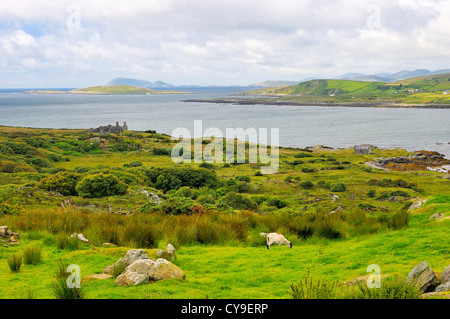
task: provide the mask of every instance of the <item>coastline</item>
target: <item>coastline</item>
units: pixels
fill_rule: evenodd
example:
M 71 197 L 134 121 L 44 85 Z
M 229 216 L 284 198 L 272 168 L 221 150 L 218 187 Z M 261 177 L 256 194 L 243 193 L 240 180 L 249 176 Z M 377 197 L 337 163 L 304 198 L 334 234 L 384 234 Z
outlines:
M 221 104 L 242 105 L 263 105 L 286 106 L 311 106 L 334 107 L 367 107 L 390 108 L 410 108 L 433 109 L 450 109 L 450 104 L 404 104 L 380 102 L 376 102 L 372 103 L 368 102 L 363 103 L 359 102 L 349 103 L 331 103 L 309 102 L 311 103 L 288 101 L 281 101 L 267 100 L 251 99 L 224 98 L 220 99 L 194 99 L 182 100 L 181 102 L 211 103 Z

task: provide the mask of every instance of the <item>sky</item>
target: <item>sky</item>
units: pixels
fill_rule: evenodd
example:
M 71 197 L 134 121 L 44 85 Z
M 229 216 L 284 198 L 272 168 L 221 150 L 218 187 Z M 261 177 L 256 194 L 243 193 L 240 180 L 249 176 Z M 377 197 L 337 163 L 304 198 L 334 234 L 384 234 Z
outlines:
M 209 0 L 58 0 L 1 0 L 0 5 L 0 88 L 74 88 L 93 85 L 104 85 L 117 76 L 153 81 L 162 81 L 176 85 L 246 85 L 267 80 L 288 80 L 299 81 L 306 78 L 331 78 L 350 72 L 373 74 L 423 68 L 433 70 L 450 68 L 450 0 L 406 0 L 402 1 L 382 0 Z

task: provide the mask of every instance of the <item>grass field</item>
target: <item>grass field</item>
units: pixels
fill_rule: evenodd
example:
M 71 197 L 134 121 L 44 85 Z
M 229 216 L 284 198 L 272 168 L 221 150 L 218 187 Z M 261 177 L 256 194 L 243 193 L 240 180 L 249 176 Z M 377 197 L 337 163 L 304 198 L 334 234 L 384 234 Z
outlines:
M 274 175 L 259 175 L 261 163 L 231 164 L 174 164 L 168 152 L 175 143 L 167 136 L 150 131 L 98 136 L 82 130 L 52 130 L 0 127 L 0 225 L 6 225 L 21 236 L 19 245 L 0 246 L 0 284 L 8 289 L 0 289 L 0 298 L 55 298 L 52 286 L 60 259 L 80 266 L 83 277 L 101 272 L 132 248 L 144 248 L 151 258 L 156 258 L 156 249 L 171 243 L 178 249 L 176 264 L 186 273 L 186 280 L 165 280 L 145 285 L 122 287 L 114 285 L 114 279 L 98 280 L 83 283 L 85 298 L 244 298 L 289 298 L 290 285 L 310 274 L 314 278 L 342 282 L 368 274 L 367 267 L 372 264 L 379 264 L 382 274 L 406 276 L 413 267 L 424 260 L 438 273 L 450 264 L 450 181 L 442 174 L 430 171 L 392 172 L 373 169 L 363 164 L 376 158 L 408 155 L 405 150 L 376 150 L 370 155 L 355 155 L 352 149 L 342 150 L 280 148 L 280 170 Z M 105 174 L 114 176 L 127 186 L 127 194 L 95 197 L 82 197 L 76 194 L 62 195 L 64 188 L 50 189 L 42 181 L 63 176 L 74 176 L 82 180 Z M 10 271 L 7 258 L 23 254 L 23 249 L 42 246 L 42 260 L 34 265 L 23 264 L 18 272 Z M 89 245 L 81 242 L 75 250 L 60 249 L 56 246 L 60 238 L 75 232 L 81 232 L 91 241 Z M 273 245 L 269 251 L 260 232 L 276 232 L 284 234 L 293 244 L 293 248 Z M 163 202 L 161 206 L 150 205 L 142 190 L 147 190 L 159 195 Z M 423 198 L 430 199 L 421 208 L 404 214 L 409 204 Z M 428 219 L 434 213 L 445 213 L 440 220 Z M 196 174 L 185 180 L 183 175 L 173 176 L 174 172 Z M 118 247 L 102 247 L 103 242 L 114 242 Z M 110 211 L 132 213 L 127 216 L 111 214 Z M 60 179 L 56 187 L 68 186 Z

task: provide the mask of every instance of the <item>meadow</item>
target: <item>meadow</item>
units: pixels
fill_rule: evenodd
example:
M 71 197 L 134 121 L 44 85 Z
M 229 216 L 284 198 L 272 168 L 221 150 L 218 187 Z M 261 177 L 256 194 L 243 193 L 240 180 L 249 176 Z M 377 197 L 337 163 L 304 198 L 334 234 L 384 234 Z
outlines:
M 443 174 L 429 171 L 395 172 L 374 169 L 364 164 L 376 158 L 408 155 L 404 149 L 388 150 L 376 149 L 369 155 L 354 154 L 353 149 L 337 150 L 323 148 L 307 149 L 280 148 L 280 170 L 274 175 L 261 175 L 261 163 L 224 164 L 220 163 L 176 164 L 171 161 L 170 151 L 175 142 L 167 136 L 151 131 L 104 135 L 92 134 L 84 130 L 58 130 L 0 127 L 0 224 L 20 234 L 19 245 L 0 246 L 0 284 L 8 289 L 0 290 L 0 298 L 55 298 L 53 287 L 60 260 L 79 265 L 84 276 L 100 273 L 132 248 L 144 248 L 150 257 L 156 259 L 156 250 L 170 243 L 177 248 L 177 259 L 173 262 L 186 273 L 186 280 L 165 280 L 139 286 L 117 287 L 112 279 L 83 281 L 84 298 L 290 298 L 291 285 L 307 277 L 341 283 L 367 274 L 367 265 L 378 264 L 383 275 L 406 277 L 413 267 L 424 260 L 438 273 L 449 265 L 450 183 Z M 260 232 L 280 232 L 293 243 L 293 248 L 272 246 L 269 251 Z M 39 260 L 30 264 L 25 262 L 25 253 L 32 248 L 38 250 Z M 90 240 L 89 244 L 65 240 L 73 233 L 81 233 Z M 20 269 L 13 272 L 8 262 L 15 256 L 24 256 Z M 429 199 L 421 208 L 409 210 L 410 205 L 420 199 Z M 444 217 L 438 220 L 428 218 L 436 213 L 444 213 Z M 147 196 L 149 192 L 160 198 L 161 205 Z M 102 243 L 112 243 L 116 247 L 105 247 Z

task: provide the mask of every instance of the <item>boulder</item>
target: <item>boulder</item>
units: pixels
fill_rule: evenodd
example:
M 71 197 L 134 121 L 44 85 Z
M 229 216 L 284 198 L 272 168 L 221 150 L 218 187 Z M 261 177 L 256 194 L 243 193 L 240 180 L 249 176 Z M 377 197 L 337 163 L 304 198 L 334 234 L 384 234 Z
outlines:
M 149 278 L 151 281 L 155 281 L 173 278 L 180 278 L 184 280 L 186 276 L 184 272 L 178 267 L 172 263 L 164 259 L 160 258 L 155 262 L 154 266 L 149 274 Z
M 447 268 L 442 271 L 440 275 L 440 280 L 441 284 L 447 283 L 450 282 L 450 265 L 448 265 Z
M 450 291 L 450 280 L 449 282 L 442 284 L 435 288 L 437 289 L 433 290 L 436 292 L 441 292 Z
M 124 272 L 123 274 L 119 275 L 114 283 L 116 285 L 121 286 L 136 285 L 148 283 L 149 279 L 149 277 L 144 274 L 140 274 L 133 272 Z
M 140 259 L 142 260 L 137 260 L 130 265 L 126 268 L 125 272 L 134 272 L 139 274 L 143 274 L 149 277 L 149 275 L 152 271 L 152 270 L 155 266 L 155 261 L 151 259 Z
M 434 214 L 427 219 L 433 219 L 433 218 L 437 220 L 443 217 L 444 215 L 444 213 L 440 212 L 442 213 L 438 213 Z
M 166 251 L 159 249 L 157 250 L 156 255 L 161 258 L 168 260 L 176 260 L 176 250 L 174 246 L 169 243 L 166 248 Z
M 419 285 L 422 293 L 430 292 L 438 285 L 438 280 L 434 272 L 428 265 L 426 261 L 419 264 L 413 269 L 411 271 L 408 275 L 407 282 L 413 282 Z
M 104 273 L 108 274 L 112 274 L 113 272 L 114 267 L 119 266 L 117 265 L 124 264 L 126 268 L 127 267 L 137 260 L 145 259 L 149 259 L 146 253 L 143 249 L 131 249 L 126 253 L 125 257 L 118 260 L 113 264 L 106 267 L 105 268 L 103 272 Z
M 417 209 L 421 207 L 422 207 L 423 204 L 427 202 L 428 199 L 420 199 L 418 200 L 412 204 L 411 205 L 408 210 L 410 211 L 413 210 Z

